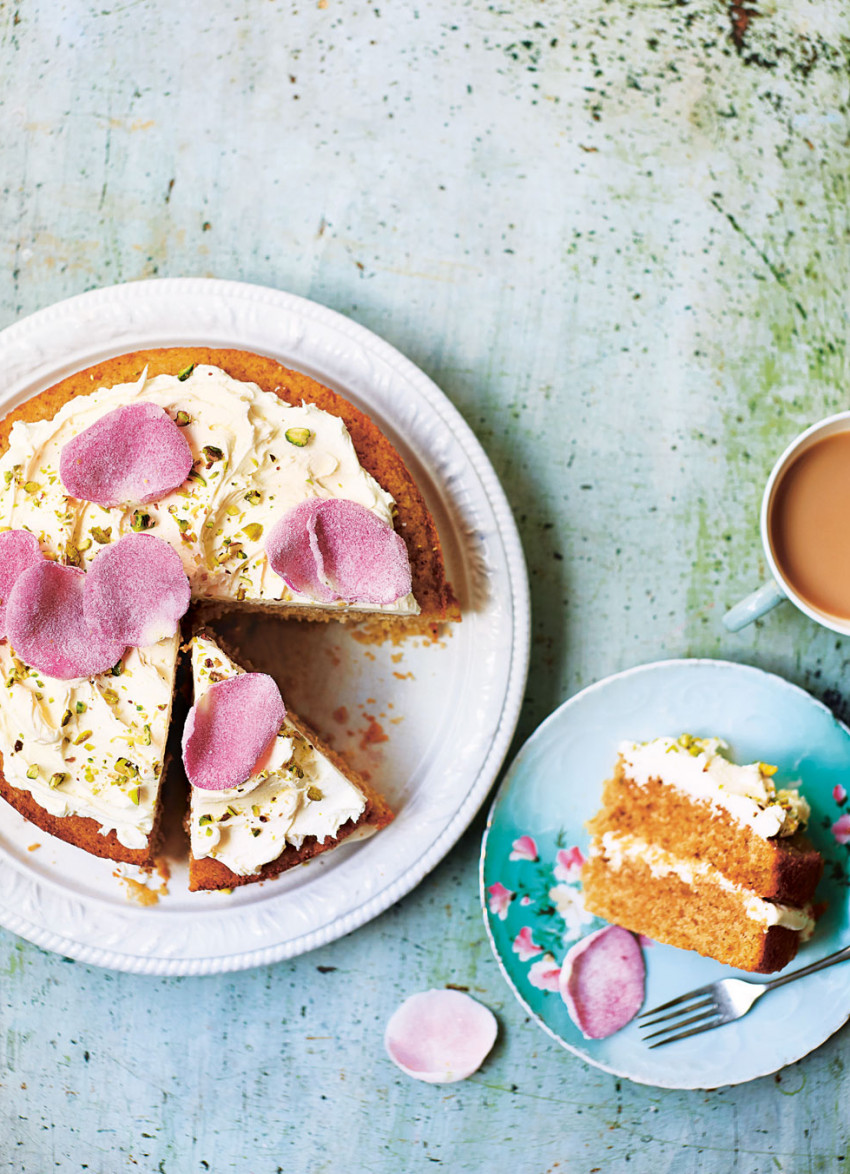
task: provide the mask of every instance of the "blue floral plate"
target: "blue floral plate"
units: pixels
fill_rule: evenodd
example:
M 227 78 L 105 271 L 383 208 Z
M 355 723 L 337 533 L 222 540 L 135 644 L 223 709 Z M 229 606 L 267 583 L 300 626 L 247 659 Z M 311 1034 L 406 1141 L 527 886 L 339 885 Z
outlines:
M 802 946 L 790 969 L 816 960 L 850 943 L 850 802 L 850 732 L 822 703 L 777 676 L 740 664 L 708 660 L 680 660 L 654 663 L 612 676 L 578 693 L 554 712 L 522 747 L 503 782 L 490 813 L 481 856 L 481 894 L 488 933 L 501 970 L 525 1009 L 562 1045 L 602 1070 L 642 1083 L 669 1088 L 709 1088 L 740 1083 L 775 1072 L 817 1048 L 850 1017 L 850 963 L 829 968 L 768 994 L 741 1021 L 653 1051 L 645 1045 L 635 1021 L 606 1040 L 586 1040 L 571 1020 L 556 987 L 560 965 L 571 944 L 604 924 L 583 909 L 580 869 L 590 841 L 584 824 L 599 808 L 602 781 L 612 772 L 619 742 L 685 733 L 726 739 L 736 762 L 767 761 L 778 764 L 777 785 L 802 780 L 801 789 L 813 809 L 808 832 L 827 862 L 815 901 L 826 906 L 811 940 Z M 688 951 L 644 941 L 647 1008 L 726 975 L 752 977 Z

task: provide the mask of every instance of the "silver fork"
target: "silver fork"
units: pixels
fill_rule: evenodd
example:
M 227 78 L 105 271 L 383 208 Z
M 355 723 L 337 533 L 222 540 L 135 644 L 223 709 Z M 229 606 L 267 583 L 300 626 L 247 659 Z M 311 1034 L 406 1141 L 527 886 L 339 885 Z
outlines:
M 642 1030 L 662 1024 L 666 1025 L 644 1037 L 645 1042 L 655 1039 L 649 1046 L 654 1048 L 704 1032 L 739 1019 L 748 1012 L 755 1002 L 766 993 L 790 982 L 850 958 L 850 945 L 814 963 L 777 978 L 760 982 L 731 978 L 722 979 L 689 992 L 641 1014 L 638 1018 L 647 1021 L 640 1024 Z

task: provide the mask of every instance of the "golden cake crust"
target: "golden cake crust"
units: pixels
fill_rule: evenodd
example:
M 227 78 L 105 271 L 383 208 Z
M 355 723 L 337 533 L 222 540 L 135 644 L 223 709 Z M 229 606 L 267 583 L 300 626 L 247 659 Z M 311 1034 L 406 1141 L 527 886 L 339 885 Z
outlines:
M 441 546 L 433 518 L 399 454 L 369 418 L 338 394 L 304 374 L 286 368 L 273 359 L 241 350 L 200 347 L 174 347 L 137 351 L 111 358 L 75 373 L 18 406 L 0 422 L 0 454 L 7 449 L 12 425 L 18 421 L 33 422 L 52 418 L 67 402 L 105 387 L 137 381 L 146 367 L 149 375 L 177 374 L 193 364 L 217 366 L 235 379 L 254 383 L 294 406 L 306 401 L 344 420 L 361 464 L 394 498 L 397 506 L 396 527 L 407 547 L 411 565 L 413 592 L 421 610 L 419 617 L 368 616 L 373 632 L 392 634 L 395 629 L 436 635 L 441 622 L 461 620 L 460 607 L 446 578 Z M 141 865 L 152 865 L 160 833 L 156 826 L 146 850 L 126 849 L 112 832 L 103 835 L 96 820 L 78 816 L 53 817 L 40 807 L 29 792 L 10 786 L 0 771 L 0 796 L 41 829 L 98 856 Z M 192 888 L 229 887 L 257 878 L 237 878 L 216 861 L 194 863 Z M 388 806 L 363 780 L 357 779 L 370 803 L 361 821 L 340 833 L 349 836 L 364 821 L 381 828 L 393 818 Z M 268 877 L 323 850 L 322 845 L 305 843 L 297 853 L 289 850 L 266 867 Z M 329 619 L 328 614 L 289 606 L 285 615 L 296 618 Z M 327 750 L 323 750 L 352 777 L 352 771 Z M 332 619 L 360 618 L 354 610 L 344 617 L 335 612 Z M 163 803 L 159 802 L 156 818 L 159 822 Z M 222 868 L 228 879 L 217 875 Z

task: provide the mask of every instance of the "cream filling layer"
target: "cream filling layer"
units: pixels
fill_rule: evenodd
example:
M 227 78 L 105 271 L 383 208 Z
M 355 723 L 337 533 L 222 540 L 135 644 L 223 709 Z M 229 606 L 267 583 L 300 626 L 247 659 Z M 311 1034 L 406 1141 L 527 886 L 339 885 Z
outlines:
M 89 680 L 60 681 L 23 666 L 6 641 L 0 645 L 0 740 L 3 772 L 10 785 L 30 792 L 41 807 L 54 817 L 81 816 L 96 819 L 103 834 L 114 831 L 121 844 L 130 849 L 145 849 L 153 826 L 170 717 L 179 639 L 175 635 L 145 649 L 129 649 L 121 662 L 121 674 L 103 673 Z
M 355 501 L 392 525 L 393 500 L 361 466 L 347 429 L 340 419 L 309 404 L 292 406 L 254 384 L 238 381 L 213 366 L 196 366 L 188 377 L 160 375 L 74 397 L 50 421 L 16 422 L 11 431 L 9 448 L 0 460 L 0 527 L 27 528 L 37 536 L 46 554 L 71 558 L 85 568 L 104 545 L 115 541 L 146 516 L 145 528 L 173 545 L 181 557 L 196 597 L 220 600 L 237 599 L 397 615 L 418 615 L 419 608 L 412 594 L 386 605 L 321 603 L 290 590 L 268 564 L 263 545 L 270 529 L 283 513 L 307 499 L 337 497 Z M 69 440 L 114 408 L 140 401 L 154 403 L 185 424 L 183 431 L 196 462 L 188 482 L 158 501 L 142 507 L 105 508 L 66 496 L 59 475 L 60 451 Z M 309 439 L 301 447 L 285 438 L 292 429 L 309 430 Z
M 716 738 L 697 739 L 684 734 L 680 738 L 662 737 L 644 743 L 626 742 L 619 747 L 624 776 L 641 786 L 646 786 L 650 780 L 657 779 L 696 799 L 705 801 L 728 812 L 736 822 L 748 826 L 761 838 L 790 835 L 806 824 L 810 815 L 809 805 L 796 789 L 777 790 L 769 773 L 775 769 L 763 763 L 735 765 L 720 752 L 725 743 Z
M 701 883 L 711 885 L 733 895 L 741 901 L 745 916 L 763 925 L 766 930 L 772 926 L 781 926 L 797 931 L 810 931 L 814 926 L 814 920 L 805 910 L 764 900 L 754 891 L 734 883 L 714 866 L 706 862 L 677 856 L 650 843 L 642 838 L 623 833 L 608 832 L 591 844 L 590 856 L 603 857 L 613 870 L 618 870 L 627 862 L 637 861 L 645 864 L 655 878 L 674 875 L 691 888 Z
M 361 816 L 367 803 L 362 793 L 286 719 L 266 758 L 260 761 L 251 777 L 242 785 L 217 792 L 191 787 L 190 834 L 192 854 L 197 858 L 212 857 L 238 875 L 254 875 L 265 864 L 277 858 L 288 844 L 300 848 L 306 838 L 313 835 L 321 842 L 335 838 L 344 824 Z M 209 639 L 197 636 L 192 642 L 192 664 L 195 702 L 202 698 L 213 682 L 238 675 L 242 670 Z

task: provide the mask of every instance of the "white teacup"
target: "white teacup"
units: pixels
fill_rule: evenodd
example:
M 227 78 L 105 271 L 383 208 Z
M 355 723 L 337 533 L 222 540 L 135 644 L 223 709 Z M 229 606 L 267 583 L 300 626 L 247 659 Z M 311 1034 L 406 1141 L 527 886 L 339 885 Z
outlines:
M 850 615 L 846 619 L 819 609 L 800 595 L 778 564 L 774 551 L 770 527 L 771 509 L 776 491 L 791 463 L 808 449 L 826 437 L 841 432 L 850 432 L 850 411 L 845 411 L 827 418 L 813 425 L 791 442 L 776 462 L 767 481 L 762 501 L 760 523 L 761 538 L 766 559 L 773 578 L 732 607 L 723 617 L 724 626 L 731 631 L 737 631 L 764 614 L 786 598 L 806 615 L 823 626 L 841 634 L 850 634 Z

